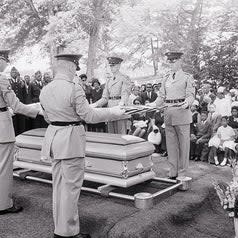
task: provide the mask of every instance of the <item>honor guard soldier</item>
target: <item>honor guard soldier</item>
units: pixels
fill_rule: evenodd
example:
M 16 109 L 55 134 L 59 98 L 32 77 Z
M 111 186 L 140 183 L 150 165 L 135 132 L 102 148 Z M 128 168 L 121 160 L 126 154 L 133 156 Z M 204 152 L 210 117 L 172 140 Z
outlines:
M 121 65 L 122 59 L 117 57 L 108 57 L 107 59 L 112 73 L 112 77 L 110 77 L 106 83 L 103 93 L 102 98 L 96 102 L 92 104 L 94 108 L 95 107 L 101 107 L 107 104 L 109 108 L 115 106 L 123 106 L 128 104 L 129 97 L 130 93 L 131 83 L 129 77 L 123 74 L 119 71 Z M 108 123 L 108 133 L 121 134 L 126 134 L 127 132 L 127 119 L 123 119 L 123 120 L 114 121 Z
M 57 60 L 57 64 L 55 70 L 55 76 L 52 82 L 45 86 L 42 90 L 40 96 L 40 102 L 44 110 L 45 119 L 49 122 L 42 148 L 42 158 L 48 159 L 52 160 L 53 196 L 53 215 L 55 228 L 54 233 L 54 238 L 73 237 L 77 238 L 84 237 L 90 237 L 89 235 L 81 234 L 80 230 L 78 208 L 78 201 L 84 177 L 84 172 L 86 136 L 82 121 L 89 123 L 96 123 L 116 119 L 124 114 L 124 111 L 117 107 L 111 108 L 105 108 L 97 109 L 90 106 L 86 98 L 84 90 L 81 85 L 73 81 L 77 70 L 79 70 L 79 60 L 82 55 L 70 54 L 60 54 L 56 56 Z
M 16 96 L 12 89 L 9 81 L 2 73 L 5 69 L 9 61 L 8 57 L 9 53 L 9 50 L 0 50 L 0 215 L 8 213 L 16 213 L 21 211 L 23 207 L 18 207 L 13 203 L 12 196 L 13 170 L 13 166 L 14 148 L 15 137 L 12 119 L 8 107 L 9 107 L 16 113 L 23 114 L 32 117 L 36 117 L 40 110 L 40 106 L 37 110 L 36 106 L 22 104 Z
M 188 168 L 189 162 L 190 138 L 190 124 L 192 121 L 192 114 L 190 108 L 194 100 L 195 96 L 195 89 L 193 77 L 189 74 L 183 71 L 181 65 L 181 58 L 184 53 L 178 52 L 166 52 L 167 61 L 172 71 L 163 78 L 159 96 L 156 101 L 156 106 L 159 107 L 166 105 L 165 113 L 164 118 L 165 123 L 166 141 L 167 148 L 168 154 L 168 159 L 170 166 L 170 172 L 169 177 L 172 179 L 176 179 L 177 176 L 185 176 Z

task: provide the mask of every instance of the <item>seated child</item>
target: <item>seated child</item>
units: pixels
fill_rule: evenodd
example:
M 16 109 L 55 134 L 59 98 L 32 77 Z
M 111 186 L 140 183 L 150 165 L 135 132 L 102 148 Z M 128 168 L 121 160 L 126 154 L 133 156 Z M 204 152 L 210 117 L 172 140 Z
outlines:
M 133 114 L 131 117 L 132 124 L 131 129 L 129 133 L 130 134 L 135 136 L 142 137 L 144 136 L 147 130 L 148 123 L 149 121 L 145 119 L 145 115 L 142 113 L 135 113 L 137 114 Z M 136 98 L 133 102 L 134 105 L 141 105 L 141 102 L 139 98 Z
M 233 144 L 235 139 L 235 133 L 233 129 L 229 126 L 228 125 L 228 117 L 223 115 L 221 123 L 223 125 L 219 127 L 216 134 L 209 140 L 209 146 L 213 152 L 214 156 L 214 160 L 216 165 L 219 165 L 219 162 L 217 156 L 217 149 L 219 149 L 223 151 L 225 151 L 224 158 L 220 165 L 223 166 L 224 166 L 227 164 L 227 160 L 229 151 L 229 147 L 232 147 Z

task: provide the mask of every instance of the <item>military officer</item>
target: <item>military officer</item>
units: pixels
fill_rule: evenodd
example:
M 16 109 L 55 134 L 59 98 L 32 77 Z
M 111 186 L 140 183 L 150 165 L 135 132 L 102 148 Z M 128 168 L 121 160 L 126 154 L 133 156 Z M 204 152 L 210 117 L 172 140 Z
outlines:
M 84 164 L 86 137 L 84 128 L 82 124 L 83 119 L 87 123 L 96 123 L 118 118 L 125 112 L 118 107 L 97 109 L 90 106 L 86 98 L 84 90 L 81 85 L 73 81 L 76 71 L 79 67 L 78 62 L 82 55 L 64 54 L 60 54 L 56 56 L 57 60 L 57 64 L 55 70 L 56 74 L 52 82 L 43 88 L 40 95 L 40 102 L 44 110 L 44 114 L 45 118 L 50 124 L 46 132 L 42 150 L 42 158 L 52 160 L 53 196 L 53 215 L 55 228 L 54 233 L 54 238 L 73 237 L 90 237 L 86 235 L 79 234 L 80 231 L 78 209 L 78 201 L 84 177 Z
M 195 90 L 193 77 L 189 74 L 183 71 L 181 65 L 181 58 L 184 53 L 178 52 L 166 52 L 167 61 L 171 69 L 170 73 L 166 75 L 162 81 L 162 84 L 160 89 L 160 93 L 156 101 L 156 105 L 160 107 L 164 105 L 169 106 L 165 109 L 164 118 L 165 124 L 166 140 L 168 155 L 168 159 L 170 166 L 170 172 L 169 177 L 172 179 L 176 179 L 177 176 L 186 176 L 186 174 L 189 162 L 190 138 L 190 124 L 192 121 L 192 116 L 190 108 L 194 100 L 195 94 Z
M 118 106 L 123 106 L 128 104 L 129 97 L 131 89 L 131 83 L 129 77 L 123 74 L 119 71 L 121 65 L 122 59 L 118 57 L 108 57 L 107 59 L 112 73 L 112 77 L 110 77 L 106 83 L 103 93 L 102 98 L 96 102 L 92 104 L 94 108 L 95 107 L 101 107 L 107 104 L 109 108 L 115 106 L 120 105 Z M 108 131 L 109 133 L 120 134 L 126 134 L 127 132 L 127 119 L 123 119 L 121 120 L 113 121 L 108 123 Z
M 36 108 L 35 106 L 22 104 L 16 96 L 14 92 L 11 88 L 9 81 L 2 73 L 5 69 L 9 60 L 8 58 L 9 50 L 0 50 L 0 215 L 8 213 L 16 213 L 21 211 L 23 207 L 18 207 L 13 203 L 12 196 L 12 187 L 13 165 L 14 147 L 15 137 L 12 120 L 8 107 L 12 108 L 15 113 L 25 114 L 24 115 L 32 117 L 36 117 L 40 110 L 40 108 Z

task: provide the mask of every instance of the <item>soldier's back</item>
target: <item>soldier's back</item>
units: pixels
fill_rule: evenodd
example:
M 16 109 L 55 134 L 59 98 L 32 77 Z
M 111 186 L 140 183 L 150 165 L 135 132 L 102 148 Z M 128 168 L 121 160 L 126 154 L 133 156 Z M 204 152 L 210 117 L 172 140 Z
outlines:
M 50 121 L 72 121 L 73 118 L 78 119 L 78 117 L 73 106 L 73 92 L 74 84 L 75 83 L 64 80 L 53 80 L 53 81 L 43 88 L 40 95 L 40 101 L 45 111 L 46 111 Z

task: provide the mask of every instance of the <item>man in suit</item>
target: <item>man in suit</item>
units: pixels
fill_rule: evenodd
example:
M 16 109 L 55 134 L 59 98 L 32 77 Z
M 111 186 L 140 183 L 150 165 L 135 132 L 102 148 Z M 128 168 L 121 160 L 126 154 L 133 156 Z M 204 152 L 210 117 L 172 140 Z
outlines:
M 185 176 L 188 168 L 189 162 L 190 138 L 190 124 L 192 121 L 192 114 L 190 108 L 194 100 L 195 94 L 195 87 L 193 78 L 190 74 L 186 73 L 182 70 L 181 62 L 181 58 L 184 53 L 178 52 L 167 52 L 166 55 L 168 64 L 170 67 L 170 72 L 163 78 L 160 93 L 156 101 L 157 108 L 166 105 L 164 118 L 165 122 L 166 143 L 167 145 L 168 157 L 170 168 L 169 177 L 172 179 L 176 179 L 177 176 Z
M 25 99 L 26 93 L 23 80 L 21 80 L 19 71 L 14 67 L 13 66 L 10 73 L 11 77 L 10 79 L 9 79 L 12 90 L 13 90 L 20 102 L 25 103 Z M 26 118 L 24 115 L 16 114 L 12 117 L 14 127 L 15 135 L 18 135 L 24 132 L 26 128 Z
M 84 165 L 86 138 L 85 131 L 81 121 L 83 120 L 87 123 L 96 123 L 118 118 L 123 115 L 124 111 L 118 108 L 107 108 L 97 109 L 90 106 L 86 98 L 85 93 L 81 85 L 73 81 L 76 71 L 79 70 L 79 60 L 82 55 L 62 54 L 56 55 L 57 61 L 57 65 L 55 70 L 56 74 L 52 82 L 43 88 L 40 95 L 40 101 L 43 108 L 45 118 L 50 124 L 46 131 L 45 138 L 42 149 L 42 157 L 52 160 L 53 196 L 53 215 L 55 227 L 54 234 L 54 238 L 63 238 L 69 237 L 73 238 L 90 237 L 86 235 L 79 234 L 80 230 L 79 224 L 78 207 L 78 201 L 84 176 Z
M 208 144 L 207 144 L 211 136 L 211 124 L 209 120 L 207 120 L 208 116 L 208 112 L 206 111 L 202 111 L 201 114 L 201 121 L 199 121 L 196 125 L 195 129 L 194 134 L 191 134 L 191 138 L 192 138 L 190 146 L 191 147 L 190 150 L 190 156 L 192 157 L 197 161 L 201 160 L 202 161 L 207 161 L 208 159 Z
M 30 97 L 33 103 L 35 103 L 39 102 L 39 99 L 40 93 L 43 87 L 42 76 L 41 71 L 37 71 L 35 74 L 35 78 L 30 84 L 29 90 L 30 94 Z M 48 125 L 45 121 L 43 117 L 40 115 L 39 115 L 33 120 L 32 121 L 32 127 L 35 128 L 46 128 Z
M 151 83 L 147 83 L 146 86 L 146 91 L 142 93 L 141 98 L 142 98 L 142 102 L 144 105 L 147 100 L 150 103 L 155 101 L 157 97 L 157 94 L 153 91 L 153 87 Z
M 120 68 L 122 60 L 121 58 L 117 57 L 107 57 L 108 61 L 112 74 L 111 78 L 110 76 L 106 84 L 103 93 L 102 98 L 96 102 L 91 105 L 94 107 L 101 107 L 107 104 L 109 108 L 115 106 L 121 106 L 128 105 L 129 97 L 131 89 L 131 82 L 128 76 L 125 75 L 120 72 Z M 108 123 L 108 131 L 109 133 L 118 134 L 126 134 L 127 132 L 127 119 L 122 119 L 124 120 L 120 120 L 109 122 Z
M 27 116 L 34 117 L 40 112 L 40 108 L 37 109 L 35 106 L 29 105 L 25 105 L 21 103 L 12 89 L 10 83 L 2 73 L 5 69 L 9 60 L 8 58 L 9 50 L 0 50 L 0 133 L 0 195 L 0 215 L 11 213 L 16 213 L 21 211 L 23 207 L 18 207 L 14 204 L 12 199 L 13 167 L 14 147 L 15 137 L 12 120 L 8 107 L 12 108 L 15 113 L 19 113 L 23 114 Z

